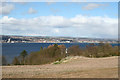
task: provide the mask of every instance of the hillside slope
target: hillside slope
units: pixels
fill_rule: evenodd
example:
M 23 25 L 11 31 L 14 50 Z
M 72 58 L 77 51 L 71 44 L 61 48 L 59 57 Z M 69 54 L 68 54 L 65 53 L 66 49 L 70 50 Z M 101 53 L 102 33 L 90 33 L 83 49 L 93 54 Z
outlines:
M 74 57 L 70 57 L 64 60 L 59 64 L 53 64 L 55 63 L 43 65 L 32 65 L 16 66 L 5 66 L 1 67 L 3 68 L 2 74 L 3 78 L 22 78 L 20 77 L 25 78 L 117 78 L 118 76 L 118 58 L 117 56 L 113 57 L 99 58 L 92 58 L 80 57 L 76 56 Z

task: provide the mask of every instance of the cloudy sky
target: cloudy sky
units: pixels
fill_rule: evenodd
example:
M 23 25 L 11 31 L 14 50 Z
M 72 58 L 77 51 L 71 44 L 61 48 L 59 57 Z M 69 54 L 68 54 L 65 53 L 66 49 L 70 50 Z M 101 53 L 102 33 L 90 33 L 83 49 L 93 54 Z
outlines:
M 2 25 L 2 33 L 0 34 L 9 35 L 15 35 L 34 36 L 64 36 L 69 37 L 67 36 L 74 37 L 79 37 L 106 38 L 117 38 L 118 34 L 118 3 L 116 2 L 98 2 L 94 3 L 90 2 L 81 2 L 77 3 L 73 2 L 22 2 L 17 2 L 15 3 L 11 2 L 8 3 L 4 3 L 0 4 L 0 25 Z

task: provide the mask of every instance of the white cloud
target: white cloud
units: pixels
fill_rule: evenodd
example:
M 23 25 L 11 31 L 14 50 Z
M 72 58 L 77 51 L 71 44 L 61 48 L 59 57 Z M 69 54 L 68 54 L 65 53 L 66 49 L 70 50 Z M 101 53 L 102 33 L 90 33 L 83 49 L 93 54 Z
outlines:
M 53 32 L 58 33 L 59 33 L 59 29 L 53 29 Z
M 1 2 L 7 2 L 7 0 L 1 0 Z
M 34 9 L 32 8 L 29 8 L 28 13 L 30 14 L 34 14 L 38 12 Z
M 13 9 L 14 9 L 14 5 L 10 4 L 6 4 L 8 3 L 0 5 L 0 14 L 4 14 L 2 15 L 6 14 L 4 15 L 10 14 Z
M 82 9 L 87 10 L 92 10 L 99 7 L 108 6 L 105 4 L 98 4 L 94 3 L 90 3 L 82 7 Z
M 42 16 L 29 19 L 17 19 L 10 17 L 5 16 L 2 18 L 2 22 L 0 22 L 3 26 L 3 34 L 11 34 L 26 35 L 33 34 L 40 35 L 57 36 L 75 36 L 79 37 L 83 36 L 94 37 L 101 37 L 108 38 L 106 37 L 113 38 L 114 38 L 118 36 L 118 20 L 113 18 L 108 17 L 92 16 L 94 17 L 90 16 L 77 15 L 74 17 L 70 18 L 66 18 L 62 16 Z

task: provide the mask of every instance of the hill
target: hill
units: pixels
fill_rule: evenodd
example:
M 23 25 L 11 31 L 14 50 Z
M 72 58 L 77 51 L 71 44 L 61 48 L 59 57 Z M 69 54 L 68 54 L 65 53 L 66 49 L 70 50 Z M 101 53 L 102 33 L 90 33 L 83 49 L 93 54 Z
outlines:
M 52 63 L 53 64 L 37 65 L 23 65 L 19 66 L 21 65 L 13 66 L 3 66 L 2 69 L 3 69 L 2 74 L 3 78 L 118 78 L 118 57 L 116 56 L 112 57 L 100 58 L 90 58 L 74 56 L 75 57 L 70 57 L 63 60 L 60 64 L 56 64 Z

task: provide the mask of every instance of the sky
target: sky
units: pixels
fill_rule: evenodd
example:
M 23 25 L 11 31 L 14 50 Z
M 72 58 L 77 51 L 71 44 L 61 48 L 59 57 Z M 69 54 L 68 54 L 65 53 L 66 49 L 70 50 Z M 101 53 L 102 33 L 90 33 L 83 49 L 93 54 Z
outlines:
M 117 38 L 118 36 L 118 3 L 116 2 L 72 2 L 5 2 L 1 4 L 0 5 L 0 24 L 2 27 L 2 31 L 0 34 L 3 35 L 14 35 L 33 36 L 55 36 L 60 37 L 58 36 L 69 37 L 79 37 L 98 38 Z

